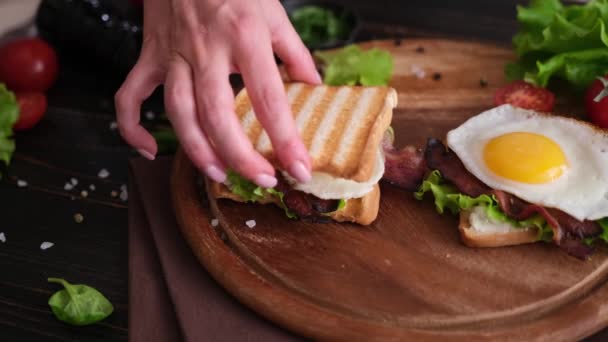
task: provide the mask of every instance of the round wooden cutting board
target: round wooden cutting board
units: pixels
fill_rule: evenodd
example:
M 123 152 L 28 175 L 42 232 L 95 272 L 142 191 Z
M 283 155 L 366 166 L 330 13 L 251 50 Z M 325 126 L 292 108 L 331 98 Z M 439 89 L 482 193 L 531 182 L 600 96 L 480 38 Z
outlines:
M 552 245 L 540 243 L 513 247 L 478 249 L 465 247 L 459 240 L 457 217 L 437 214 L 431 200 L 417 201 L 408 193 L 383 184 L 379 217 L 370 227 L 344 224 L 315 224 L 289 220 L 278 207 L 210 200 L 209 207 L 203 204 L 197 172 L 182 152 L 176 155 L 172 179 L 173 202 L 177 218 L 184 235 L 200 261 L 219 283 L 242 302 L 273 321 L 302 335 L 321 340 L 444 340 L 457 341 L 484 340 L 572 340 L 584 337 L 608 325 L 608 253 L 601 251 L 585 262 L 571 257 Z M 395 59 L 395 72 L 391 84 L 399 92 L 399 104 L 394 113 L 393 126 L 397 135 L 396 145 L 415 144 L 422 147 L 427 137 L 443 138 L 447 131 L 457 126 L 469 117 L 491 107 L 494 90 L 503 83 L 503 65 L 513 57 L 510 49 L 477 43 L 436 40 L 404 40 L 399 44 L 389 41 L 365 43 L 362 47 L 377 46 L 391 51 Z M 558 112 L 570 112 L 578 107 L 574 101 L 559 96 Z M 215 228 L 210 225 L 211 218 L 219 218 L 220 226 Z M 258 224 L 249 229 L 244 223 L 252 218 Z

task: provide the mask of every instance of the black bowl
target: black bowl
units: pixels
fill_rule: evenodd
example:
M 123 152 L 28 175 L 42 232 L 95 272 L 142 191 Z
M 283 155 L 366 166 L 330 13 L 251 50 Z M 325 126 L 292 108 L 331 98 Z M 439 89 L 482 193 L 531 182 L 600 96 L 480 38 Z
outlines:
M 283 0 L 282 3 L 289 17 L 291 18 L 291 14 L 296 10 L 306 6 L 319 6 L 330 10 L 338 15 L 345 15 L 347 23 L 351 29 L 347 37 L 320 44 L 306 46 L 311 50 L 319 50 L 335 48 L 347 45 L 354 43 L 360 29 L 361 21 L 359 14 L 353 9 L 324 1 L 306 0 Z

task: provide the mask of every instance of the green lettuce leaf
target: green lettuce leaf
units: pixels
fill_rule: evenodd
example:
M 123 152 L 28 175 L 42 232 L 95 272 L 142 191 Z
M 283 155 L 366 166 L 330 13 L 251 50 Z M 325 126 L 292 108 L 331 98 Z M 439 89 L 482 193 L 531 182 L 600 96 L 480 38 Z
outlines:
M 568 81 L 578 88 L 586 87 L 595 77 L 608 72 L 608 0 L 592 0 L 583 5 L 577 4 L 564 6 L 557 0 L 533 0 L 528 7 L 517 6 L 517 18 L 520 24 L 520 29 L 513 39 L 515 50 L 520 58 L 516 64 L 510 64 L 506 66 L 505 73 L 508 79 L 519 79 L 524 78 L 528 81 L 544 87 L 554 75 Z
M 228 186 L 231 192 L 237 195 L 247 202 L 256 202 L 269 196 L 277 197 L 280 201 L 281 207 L 285 212 L 286 216 L 293 219 L 297 218 L 296 214 L 289 210 L 284 202 L 284 193 L 272 188 L 263 188 L 243 177 L 233 171 L 228 171 L 227 176 Z
M 355 45 L 350 45 L 337 51 L 323 52 L 316 52 L 315 56 L 321 59 L 325 63 L 324 72 L 324 83 L 330 85 L 359 85 L 370 86 L 387 85 L 391 78 L 393 69 L 393 59 L 391 54 L 387 51 L 375 48 L 364 51 Z
M 603 230 L 602 234 L 600 234 L 599 238 L 603 240 L 606 243 L 608 243 L 608 218 L 605 218 L 598 221 Z
M 15 143 L 13 139 L 13 133 L 12 128 L 18 118 L 19 110 L 17 102 L 14 93 L 8 90 L 4 84 L 0 83 L 0 161 L 4 162 L 4 164 L 9 165 L 11 160 L 12 155 L 15 149 Z
M 307 46 L 312 47 L 330 43 L 339 40 L 347 38 L 351 29 L 346 17 L 346 13 L 337 14 L 330 9 L 312 5 L 308 5 L 294 10 L 290 17 L 291 22 L 302 40 Z
M 495 197 L 487 195 L 481 195 L 475 198 L 459 193 L 455 187 L 445 182 L 438 170 L 433 170 L 423 182 L 418 190 L 414 195 L 416 199 L 421 200 L 424 198 L 425 194 L 429 192 L 434 196 L 436 209 L 440 214 L 444 213 L 446 208 L 453 214 L 457 214 L 462 210 L 467 210 L 477 206 L 481 206 L 485 207 L 487 216 L 495 221 L 508 223 L 517 228 L 534 227 L 538 229 L 538 240 L 550 241 L 553 235 L 553 231 L 542 216 L 536 215 L 526 220 L 521 221 L 517 221 L 510 218 L 501 210 Z

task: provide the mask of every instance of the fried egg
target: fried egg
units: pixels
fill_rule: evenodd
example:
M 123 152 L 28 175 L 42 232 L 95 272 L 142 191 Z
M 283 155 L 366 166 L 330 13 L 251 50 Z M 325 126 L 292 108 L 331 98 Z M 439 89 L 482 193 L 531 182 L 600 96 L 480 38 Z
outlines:
M 528 202 L 561 210 L 580 220 L 597 220 L 608 216 L 608 133 L 581 121 L 569 118 L 544 114 L 507 105 L 503 105 L 481 113 L 447 134 L 448 147 L 456 153 L 468 171 L 490 187 L 510 193 Z

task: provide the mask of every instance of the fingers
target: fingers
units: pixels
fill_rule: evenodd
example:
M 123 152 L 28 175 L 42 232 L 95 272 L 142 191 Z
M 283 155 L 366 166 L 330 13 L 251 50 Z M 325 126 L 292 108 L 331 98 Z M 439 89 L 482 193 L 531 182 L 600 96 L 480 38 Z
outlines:
M 155 140 L 151 134 L 140 125 L 140 111 L 142 102 L 151 95 L 155 88 L 159 85 L 162 75 L 154 65 L 145 58 L 141 58 L 128 75 L 125 81 L 115 96 L 115 101 L 117 116 L 117 122 L 122 137 L 143 156 L 148 159 L 153 160 L 157 152 L 157 145 Z
M 304 82 L 312 84 L 321 84 L 322 80 L 317 70 L 313 59 L 309 51 L 303 43 L 301 39 L 285 15 L 285 17 L 280 24 L 280 28 L 273 33 L 272 42 L 272 46 L 274 51 L 284 64 L 287 72 L 291 80 Z
M 168 113 L 167 114 L 180 141 L 183 149 L 195 166 L 213 180 L 217 182 L 224 182 L 226 178 L 225 167 L 221 160 L 217 156 L 213 150 L 211 145 L 201 128 L 198 119 L 194 97 L 193 84 L 191 70 L 188 64 L 180 57 L 175 57 L 171 63 L 167 76 L 165 84 L 165 105 Z
M 195 77 L 195 95 L 200 123 L 216 152 L 228 166 L 242 176 L 253 181 L 258 185 L 267 188 L 276 187 L 277 181 L 274 175 L 274 167 L 254 149 L 249 139 L 244 133 L 234 111 L 234 95 L 228 79 L 229 67 L 227 58 L 219 58 L 214 62 L 207 61 L 213 68 L 199 69 Z
M 311 162 L 307 150 L 299 137 L 286 95 L 284 86 L 273 58 L 269 36 L 266 40 L 260 39 L 253 41 L 244 39 L 240 43 L 237 61 L 258 119 L 266 131 L 273 145 L 273 149 L 283 168 L 293 177 L 301 182 L 308 182 L 311 177 Z

